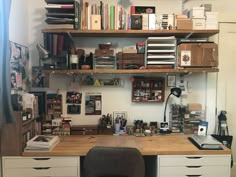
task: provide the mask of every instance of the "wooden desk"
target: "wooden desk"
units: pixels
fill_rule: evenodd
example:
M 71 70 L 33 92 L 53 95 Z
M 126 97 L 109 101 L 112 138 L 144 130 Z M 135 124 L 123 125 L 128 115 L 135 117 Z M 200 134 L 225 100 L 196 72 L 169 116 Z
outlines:
M 193 145 L 188 139 L 189 135 L 173 135 L 171 134 L 169 135 L 150 136 L 144 137 L 139 137 L 124 135 L 120 136 L 106 135 L 101 135 L 79 136 L 75 135 L 60 137 L 60 142 L 52 151 L 48 152 L 24 152 L 22 156 L 81 156 L 85 156 L 89 149 L 95 146 L 117 146 L 134 147 L 138 149 L 144 155 L 208 155 L 227 154 L 231 154 L 231 150 L 224 148 L 224 150 L 200 150 Z
M 36 176 L 45 177 L 49 176 L 56 177 L 60 177 L 64 176 L 71 177 L 83 177 L 81 174 L 83 159 L 91 147 L 98 146 L 121 146 L 138 148 L 144 157 L 146 169 L 146 177 L 183 177 L 187 176 L 206 177 L 230 177 L 230 169 L 231 151 L 225 147 L 223 150 L 200 150 L 193 145 L 188 139 L 188 135 L 177 135 L 172 134 L 168 135 L 164 135 L 145 137 L 139 137 L 124 135 L 120 136 L 106 135 L 93 135 L 83 136 L 76 135 L 60 137 L 60 142 L 51 152 L 24 152 L 22 157 L 15 157 L 3 156 L 3 177 L 9 177 L 22 176 L 29 177 Z

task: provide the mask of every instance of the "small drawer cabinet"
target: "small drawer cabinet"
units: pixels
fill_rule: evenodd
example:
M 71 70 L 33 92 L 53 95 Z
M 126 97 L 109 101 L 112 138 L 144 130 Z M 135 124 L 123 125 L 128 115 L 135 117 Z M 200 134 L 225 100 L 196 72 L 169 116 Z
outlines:
M 80 158 L 77 156 L 72 156 L 62 157 L 64 156 L 56 157 L 22 157 L 16 156 L 12 157 L 8 156 L 4 156 L 3 159 L 3 176 L 6 177 L 18 177 L 16 176 L 23 177 L 71 177 L 80 177 Z
M 191 176 L 198 177 L 230 177 L 230 163 L 231 159 L 230 155 L 162 155 L 158 156 L 158 177 L 187 177 Z

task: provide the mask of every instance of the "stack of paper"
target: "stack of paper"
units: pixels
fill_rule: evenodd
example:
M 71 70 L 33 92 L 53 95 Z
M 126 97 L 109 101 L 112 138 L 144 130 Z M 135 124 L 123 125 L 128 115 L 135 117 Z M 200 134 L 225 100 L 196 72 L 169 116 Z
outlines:
M 59 141 L 60 140 L 58 136 L 44 135 L 37 135 L 28 141 L 27 142 L 27 146 L 25 147 L 25 151 L 49 151 L 55 147 L 55 146 Z

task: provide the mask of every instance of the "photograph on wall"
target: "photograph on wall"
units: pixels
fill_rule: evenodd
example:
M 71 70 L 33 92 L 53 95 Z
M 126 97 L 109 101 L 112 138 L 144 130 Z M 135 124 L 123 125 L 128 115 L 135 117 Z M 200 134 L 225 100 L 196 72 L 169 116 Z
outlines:
M 80 114 L 81 112 L 81 105 L 67 105 L 67 114 Z
M 170 87 L 175 87 L 176 85 L 176 76 L 174 75 L 168 75 L 167 78 L 167 86 Z
M 20 44 L 11 41 L 9 42 L 10 48 L 10 66 L 11 78 L 12 82 L 15 78 L 16 82 L 16 87 L 11 87 L 21 90 L 28 90 L 29 84 L 29 48 Z
M 102 113 L 102 97 L 101 93 L 86 93 L 85 98 L 85 115 L 101 115 Z
M 67 92 L 66 95 L 66 103 L 69 104 L 81 104 L 82 94 L 83 93 L 75 92 Z
M 32 87 L 37 88 L 42 88 L 47 87 L 48 89 L 49 85 L 49 76 L 43 73 L 43 68 L 39 66 L 33 66 L 32 69 Z

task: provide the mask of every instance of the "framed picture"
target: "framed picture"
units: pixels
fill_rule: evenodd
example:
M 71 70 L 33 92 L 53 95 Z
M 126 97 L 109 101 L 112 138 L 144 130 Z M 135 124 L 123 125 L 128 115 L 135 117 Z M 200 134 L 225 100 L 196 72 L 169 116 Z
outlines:
M 117 120 L 118 121 L 120 119 L 126 119 L 127 121 L 127 112 L 125 111 L 117 111 L 113 112 L 113 116 L 114 122 L 115 124 Z
M 167 78 L 167 86 L 170 87 L 175 87 L 176 85 L 176 75 L 168 75 Z

